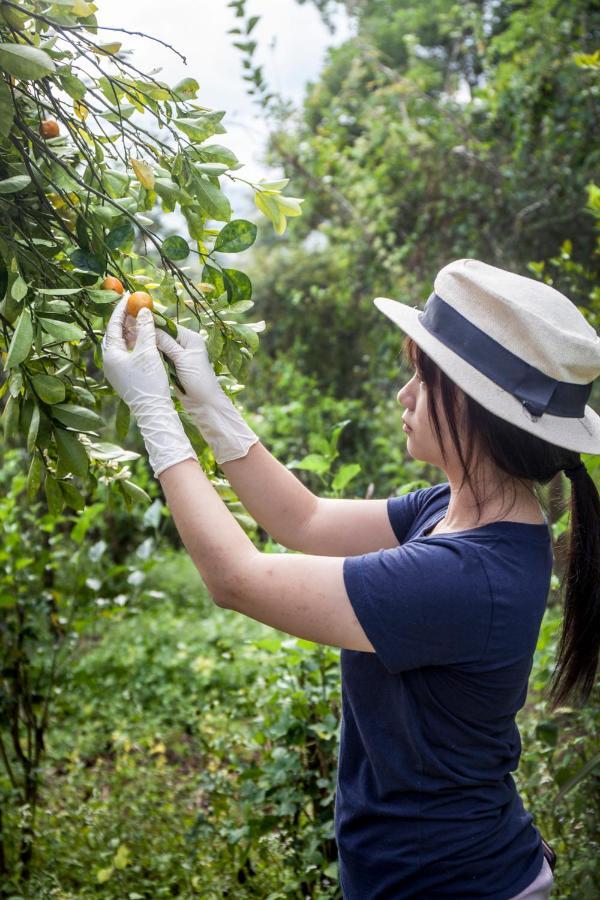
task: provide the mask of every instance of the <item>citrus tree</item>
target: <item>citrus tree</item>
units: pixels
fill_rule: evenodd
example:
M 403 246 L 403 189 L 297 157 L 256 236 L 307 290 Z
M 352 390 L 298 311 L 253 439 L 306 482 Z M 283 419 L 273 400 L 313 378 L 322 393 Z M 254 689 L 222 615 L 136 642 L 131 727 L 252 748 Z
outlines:
M 252 304 L 252 284 L 244 272 L 221 264 L 219 254 L 239 253 L 254 244 L 256 224 L 235 218 L 222 182 L 244 181 L 278 233 L 285 231 L 287 217 L 300 214 L 300 200 L 281 195 L 288 181 L 251 183 L 236 173 L 241 165 L 229 148 L 208 140 L 224 132 L 224 111 L 208 109 L 197 100 L 198 83 L 190 76 L 172 87 L 136 68 L 121 41 L 113 40 L 98 23 L 95 4 L 81 0 L 1 0 L 0 9 L 0 348 L 3 363 L 4 433 L 6 440 L 25 442 L 31 455 L 27 489 L 30 499 L 43 487 L 49 511 L 58 514 L 65 504 L 79 510 L 99 478 L 132 501 L 144 497 L 121 464 L 128 458 L 118 446 L 99 439 L 111 391 L 102 381 L 99 345 L 105 324 L 122 287 L 151 293 L 158 325 L 174 334 L 174 319 L 206 332 L 210 357 L 228 387 L 237 390 L 265 323 L 243 321 Z M 121 402 L 116 407 L 116 434 L 122 438 L 127 432 L 128 410 Z M 156 226 L 159 218 L 171 234 L 162 240 Z M 198 435 L 190 435 L 201 453 L 204 446 Z

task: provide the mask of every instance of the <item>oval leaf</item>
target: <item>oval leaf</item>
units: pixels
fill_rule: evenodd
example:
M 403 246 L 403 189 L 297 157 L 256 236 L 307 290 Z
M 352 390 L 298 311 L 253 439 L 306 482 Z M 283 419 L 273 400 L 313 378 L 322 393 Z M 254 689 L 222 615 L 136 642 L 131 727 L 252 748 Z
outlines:
M 73 404 L 67 403 L 53 406 L 52 411 L 53 416 L 60 422 L 69 427 L 83 431 L 93 431 L 104 427 L 104 423 L 100 416 L 90 409 Z
M 252 284 L 249 277 L 243 272 L 233 269 L 223 269 L 223 276 L 229 303 L 247 301 L 249 301 L 252 295 Z
M 0 69 L 21 80 L 36 80 L 55 73 L 55 64 L 49 55 L 43 50 L 24 44 L 0 43 Z
M 21 314 L 17 323 L 9 348 L 5 365 L 7 369 L 17 365 L 24 361 L 27 357 L 30 351 L 33 340 L 33 329 L 31 315 L 29 309 L 24 309 Z
M 27 449 L 30 454 L 35 447 L 40 421 L 40 410 L 37 402 L 34 402 L 33 410 L 29 426 L 27 440 Z
M 176 235 L 172 235 L 162 242 L 162 251 L 170 260 L 177 261 L 187 258 L 190 252 L 190 249 L 186 241 L 183 237 Z
M 69 482 L 63 482 L 61 485 L 61 489 L 63 493 L 66 504 L 76 511 L 81 511 L 85 506 L 85 500 L 83 496 L 76 487 L 75 485 Z
M 29 186 L 31 180 L 28 175 L 18 175 L 0 181 L 0 194 L 10 194 L 15 193 Z
M 60 487 L 55 478 L 48 473 L 45 482 L 45 491 L 48 508 L 51 515 L 56 515 L 61 512 L 64 505 L 64 498 Z
M 59 378 L 55 376 L 44 374 L 33 375 L 32 381 L 35 392 L 42 401 L 49 404 L 61 403 L 65 397 L 66 387 L 64 382 Z
M 80 340 L 86 336 L 84 331 L 80 327 L 76 325 L 58 320 L 50 319 L 43 317 L 38 317 L 44 331 L 52 337 L 60 341 L 65 341 Z
M 88 458 L 84 447 L 74 434 L 61 429 L 56 429 L 54 434 L 58 450 L 58 456 L 57 477 L 61 478 L 65 475 L 71 473 L 82 477 L 86 475 L 88 470 Z
M 228 223 L 221 231 L 217 237 L 214 247 L 215 251 L 227 253 L 236 253 L 247 249 L 255 242 L 257 233 L 257 226 L 249 221 L 239 219 Z
M 121 249 L 133 243 L 135 235 L 132 223 L 128 222 L 116 227 L 109 232 L 106 239 L 106 243 L 109 249 L 114 250 Z
M 81 271 L 93 273 L 101 276 L 104 272 L 104 265 L 96 256 L 79 249 L 70 254 L 70 258 L 75 268 Z
M 126 403 L 121 399 L 117 407 L 115 428 L 117 437 L 121 441 L 125 441 L 128 433 L 130 422 L 130 410 Z
M 36 452 L 31 461 L 27 479 L 27 494 L 29 501 L 32 501 L 37 493 L 41 485 L 43 476 L 44 468 L 41 458 Z

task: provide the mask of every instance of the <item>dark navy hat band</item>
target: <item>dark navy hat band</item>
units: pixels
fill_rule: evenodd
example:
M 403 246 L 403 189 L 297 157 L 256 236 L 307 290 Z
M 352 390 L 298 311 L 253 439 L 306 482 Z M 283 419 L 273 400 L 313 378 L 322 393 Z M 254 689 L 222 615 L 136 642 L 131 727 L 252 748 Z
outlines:
M 554 416 L 573 418 L 584 418 L 586 404 L 591 392 L 592 384 L 577 384 L 557 381 L 521 359 L 474 325 L 436 294 L 432 292 L 423 311 L 418 316 L 421 325 L 442 343 L 504 390 L 520 401 L 531 417 L 538 418 L 546 412 Z

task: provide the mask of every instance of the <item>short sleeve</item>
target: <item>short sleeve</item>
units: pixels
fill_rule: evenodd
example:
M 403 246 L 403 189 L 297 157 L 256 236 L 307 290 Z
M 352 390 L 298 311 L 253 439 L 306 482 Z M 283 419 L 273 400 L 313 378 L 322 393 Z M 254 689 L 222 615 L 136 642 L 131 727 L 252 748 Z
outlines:
M 442 507 L 447 501 L 449 490 L 448 482 L 432 487 L 420 489 L 397 496 L 389 497 L 387 503 L 387 511 L 391 527 L 400 544 L 404 542 L 413 523 L 425 508 Z
M 401 546 L 343 559 L 343 573 L 346 589 L 357 618 L 383 664 L 391 674 L 420 667 L 475 662 L 484 655 L 492 619 L 493 601 L 485 571 L 475 549 L 463 540 L 441 537 L 416 539 Z

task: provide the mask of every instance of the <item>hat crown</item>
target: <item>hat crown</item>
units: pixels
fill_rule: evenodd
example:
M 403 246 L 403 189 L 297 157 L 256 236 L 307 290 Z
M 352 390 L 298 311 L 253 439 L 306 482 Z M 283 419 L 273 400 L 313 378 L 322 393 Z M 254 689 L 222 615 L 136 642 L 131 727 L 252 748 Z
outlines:
M 514 354 L 550 377 L 564 382 L 587 384 L 600 375 L 600 338 L 573 303 L 556 289 L 540 281 L 498 268 L 477 260 L 467 258 L 451 262 L 439 271 L 434 283 L 435 293 L 473 325 Z

